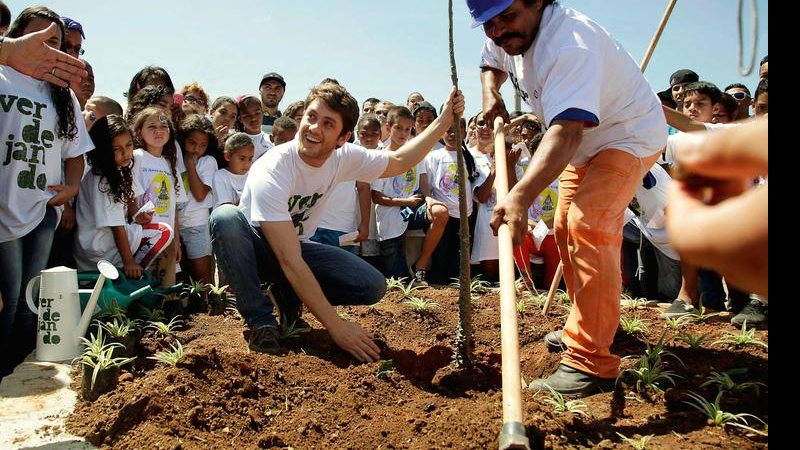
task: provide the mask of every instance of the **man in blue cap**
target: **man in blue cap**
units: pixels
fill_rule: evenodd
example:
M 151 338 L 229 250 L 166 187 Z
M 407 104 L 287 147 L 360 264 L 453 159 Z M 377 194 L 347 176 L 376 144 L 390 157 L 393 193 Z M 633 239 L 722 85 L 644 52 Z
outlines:
M 507 222 L 516 245 L 520 244 L 527 229 L 527 210 L 541 191 L 560 175 L 558 206 L 555 219 L 556 238 L 564 267 L 564 280 L 574 305 L 560 338 L 566 348 L 559 369 L 548 378 L 532 381 L 530 389 L 543 389 L 546 384 L 564 395 L 585 396 L 612 387 L 619 370 L 620 358 L 609 351 L 619 322 L 621 280 L 620 253 L 624 212 L 638 186 L 666 143 L 667 129 L 659 100 L 628 53 L 601 27 L 579 12 L 563 8 L 552 0 L 467 0 L 474 27 L 483 26 L 487 39 L 483 48 L 481 71 L 484 116 L 490 124 L 498 117 L 509 120 L 499 87 L 510 77 L 517 92 L 529 105 L 536 116 L 544 118 L 547 131 L 524 176 L 495 208 L 491 223 L 494 228 Z
M 66 53 L 76 58 L 80 58 L 85 52 L 82 47 L 83 39 L 85 39 L 85 35 L 81 24 L 71 18 L 62 16 L 61 18 L 65 25 L 65 41 Z

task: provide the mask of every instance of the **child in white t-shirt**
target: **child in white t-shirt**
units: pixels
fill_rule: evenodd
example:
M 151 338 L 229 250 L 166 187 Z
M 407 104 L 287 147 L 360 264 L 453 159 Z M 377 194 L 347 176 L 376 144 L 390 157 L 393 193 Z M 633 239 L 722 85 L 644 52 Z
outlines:
M 79 270 L 96 270 L 97 261 L 106 260 L 121 268 L 128 278 L 139 279 L 148 266 L 172 241 L 172 231 L 166 223 L 152 223 L 153 212 L 144 212 L 133 218 L 133 222 L 128 224 L 128 218 L 135 210 L 135 197 L 144 192 L 132 173 L 133 143 L 131 131 L 120 115 L 108 115 L 96 121 L 89 133 L 96 148 L 86 154 L 89 169 L 83 179 L 76 205 L 78 230 L 74 248 L 74 255 Z
M 358 144 L 370 150 L 382 149 L 381 135 L 381 130 L 382 124 L 377 115 L 371 114 L 362 115 L 357 124 L 356 129 L 358 137 Z M 371 186 L 368 186 L 369 198 L 369 231 L 368 238 L 360 243 L 360 253 L 363 258 L 367 258 L 371 263 L 378 264 L 373 258 L 380 255 L 379 249 L 376 218 L 375 213 L 375 206 L 372 202 L 371 197 Z
M 227 203 L 238 206 L 250 168 L 254 160 L 254 148 L 249 136 L 245 133 L 237 132 L 229 137 L 225 142 L 224 155 L 227 167 L 219 170 L 214 174 L 213 183 L 214 208 Z
M 251 140 L 255 150 L 253 161 L 257 160 L 273 147 L 269 134 L 262 131 L 261 125 L 262 125 L 263 112 L 261 100 L 257 97 L 252 95 L 247 95 L 238 99 L 238 124 L 237 129 L 247 134 Z
M 426 171 L 424 159 L 405 173 L 389 178 L 377 179 L 372 185 L 372 199 L 376 205 L 376 218 L 384 276 L 400 278 L 408 277 L 409 272 L 405 254 L 405 233 L 407 228 L 418 229 L 426 229 L 431 225 L 432 219 L 429 215 L 425 196 L 419 190 L 421 174 Z M 410 111 L 404 107 L 392 107 L 387 117 L 390 133 L 390 142 L 387 150 L 395 151 L 408 141 L 413 124 L 413 118 Z M 413 271 L 415 283 L 421 286 L 427 285 L 425 278 L 430 258 L 440 238 L 445 224 L 440 222 L 441 231 L 427 235 L 419 258 Z M 447 220 L 447 209 L 437 201 L 435 207 L 439 220 Z
M 165 250 L 154 266 L 154 271 L 164 286 L 174 284 L 176 264 L 181 258 L 179 219 L 177 213 L 177 205 L 189 201 L 179 173 L 182 172 L 174 139 L 175 133 L 171 118 L 160 108 L 147 107 L 136 115 L 133 120 L 133 129 L 137 148 L 134 152 L 134 174 L 145 192 L 140 198 L 139 204 L 143 205 L 150 201 L 155 205 L 154 220 L 166 223 L 172 228 L 174 233 L 172 246 Z
M 473 212 L 473 189 L 477 174 L 474 157 L 456 139 L 456 126 L 460 126 L 460 139 L 466 136 L 466 121 L 462 118 L 459 125 L 452 125 L 443 137 L 444 147 L 430 152 L 425 158 L 426 170 L 425 178 L 431 181 L 421 183 L 423 193 L 445 207 L 445 212 L 450 218 L 441 222 L 446 223 L 442 236 L 431 257 L 431 262 L 428 278 L 431 281 L 442 284 L 448 282 L 452 278 L 458 278 L 459 272 L 460 236 L 460 218 L 458 171 L 458 152 L 461 147 L 464 160 L 464 172 L 467 176 L 465 193 L 466 195 L 467 221 Z M 436 227 L 436 219 L 432 224 Z M 431 234 L 433 228 L 427 232 Z
M 278 117 L 273 124 L 270 136 L 270 141 L 275 146 L 288 142 L 294 139 L 298 129 L 299 123 L 287 116 Z
M 208 220 L 213 199 L 212 188 L 214 175 L 218 169 L 217 161 L 213 155 L 217 153 L 217 141 L 211 120 L 197 114 L 193 114 L 186 117 L 179 126 L 178 142 L 183 152 L 185 170 L 182 174 L 182 182 L 189 200 L 179 211 L 180 233 L 186 253 L 184 260 L 187 264 L 189 274 L 193 279 L 208 283 L 213 283 L 213 257 Z

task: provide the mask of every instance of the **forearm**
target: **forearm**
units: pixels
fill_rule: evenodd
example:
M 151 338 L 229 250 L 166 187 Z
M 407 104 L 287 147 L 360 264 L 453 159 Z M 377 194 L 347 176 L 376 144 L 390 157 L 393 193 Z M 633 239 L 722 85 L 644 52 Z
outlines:
M 84 158 L 82 155 L 64 160 L 64 168 L 65 184 L 73 188 L 76 195 L 79 189 L 83 175 L 84 167 Z
M 436 119 L 423 132 L 402 146 L 397 151 L 391 152 L 388 166 L 381 178 L 385 178 L 397 175 L 406 171 L 418 164 L 426 156 L 447 130 L 453 122 L 453 117 L 449 114 L 442 114 Z
M 383 206 L 399 207 L 410 206 L 415 206 L 416 203 L 414 202 L 413 198 L 399 198 L 389 197 L 382 193 L 376 190 L 372 190 L 372 200 L 375 204 Z
M 356 189 L 358 194 L 358 198 L 360 215 L 360 223 L 359 227 L 365 226 L 369 227 L 370 217 L 370 208 L 372 203 L 371 194 L 371 187 L 368 183 L 356 181 Z
M 482 97 L 483 101 L 483 110 L 486 111 L 487 103 L 490 99 L 501 97 L 500 90 L 503 83 L 507 80 L 508 76 L 507 72 L 492 68 L 483 68 L 481 74 Z
M 130 244 L 127 235 L 126 231 L 124 226 L 115 226 L 111 228 L 115 244 L 121 256 L 123 263 L 126 264 L 133 262 L 134 258 L 130 248 Z
M 187 164 L 187 170 L 189 189 L 192 195 L 196 201 L 201 202 L 205 199 L 211 189 L 203 183 L 197 171 L 196 166 Z
M 669 125 L 678 130 L 683 132 L 702 131 L 706 129 L 703 123 L 690 118 L 688 116 L 670 108 L 662 105 L 666 120 Z
M 492 194 L 494 186 L 494 180 L 496 175 L 494 166 L 485 181 L 481 186 L 476 189 L 475 196 L 479 203 L 485 203 L 488 201 Z

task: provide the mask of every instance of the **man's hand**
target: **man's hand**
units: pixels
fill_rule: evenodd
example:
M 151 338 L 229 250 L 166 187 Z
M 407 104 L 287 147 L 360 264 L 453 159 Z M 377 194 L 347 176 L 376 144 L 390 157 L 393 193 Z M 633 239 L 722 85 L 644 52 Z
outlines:
M 528 220 L 527 208 L 523 207 L 523 200 L 517 197 L 516 191 L 513 188 L 502 200 L 498 202 L 493 211 L 490 224 L 496 236 L 499 228 L 504 222 L 508 224 L 514 245 L 517 246 L 522 244 L 527 227 L 527 218 Z
M 359 243 L 368 240 L 369 234 L 369 222 L 365 223 L 367 224 L 360 224 L 357 230 L 358 231 L 358 235 L 354 241 L 354 242 Z
M 465 109 L 465 104 L 464 97 L 461 91 L 457 90 L 453 87 L 445 103 L 441 112 L 440 117 L 448 117 L 452 119 L 455 116 L 462 117 Z
M 362 362 L 374 362 L 380 360 L 380 349 L 373 341 L 373 336 L 357 324 L 342 319 L 334 325 L 327 328 L 335 343 L 341 348 L 348 352 Z
M 88 73 L 85 69 L 85 64 L 79 60 L 48 45 L 47 41 L 60 35 L 59 27 L 54 23 L 44 30 L 27 34 L 18 38 L 6 38 L 0 50 L 0 64 L 4 64 L 24 74 L 34 78 L 49 82 L 60 87 L 77 86 L 80 82 L 82 77 L 87 77 Z
M 79 186 L 61 185 L 56 185 L 52 186 L 47 186 L 49 191 L 55 192 L 55 195 L 47 203 L 48 205 L 53 206 L 59 206 L 63 205 L 77 195 L 79 190 Z
M 136 280 L 141 279 L 143 270 L 143 268 L 138 264 L 134 260 L 124 263 L 123 270 L 127 278 Z

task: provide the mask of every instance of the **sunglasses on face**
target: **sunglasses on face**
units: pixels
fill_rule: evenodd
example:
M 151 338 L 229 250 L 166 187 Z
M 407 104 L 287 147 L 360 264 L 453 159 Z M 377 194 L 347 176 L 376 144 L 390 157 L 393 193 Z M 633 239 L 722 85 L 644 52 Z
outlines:
M 184 99 L 184 103 L 202 104 L 203 105 L 206 103 L 200 98 L 192 96 L 185 96 Z
M 739 100 L 743 100 L 747 98 L 749 96 L 744 92 L 733 92 L 735 93 L 730 93 L 731 96 L 735 98 L 733 99 Z

